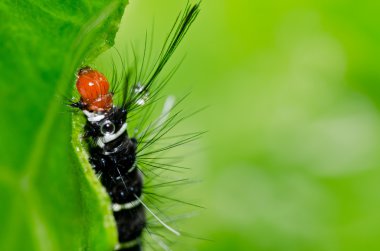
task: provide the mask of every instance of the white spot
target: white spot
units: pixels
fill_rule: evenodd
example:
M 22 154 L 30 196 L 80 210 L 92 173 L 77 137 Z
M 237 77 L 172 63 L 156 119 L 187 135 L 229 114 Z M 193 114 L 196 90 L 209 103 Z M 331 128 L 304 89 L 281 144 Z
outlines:
M 142 106 L 143 105 L 145 104 L 145 101 L 142 97 L 140 100 L 139 98 L 136 102 L 137 104 Z
M 145 93 L 141 98 L 136 101 L 136 104 L 141 106 L 145 104 L 147 99 L 148 99 L 148 93 Z M 143 85 L 140 84 L 142 83 L 137 83 L 134 89 L 134 92 L 138 94 L 139 93 L 140 93 L 144 90 L 145 86 Z
M 140 84 L 142 83 L 137 83 L 136 87 L 134 89 L 135 93 L 139 93 L 143 91 L 144 87 L 144 86 Z

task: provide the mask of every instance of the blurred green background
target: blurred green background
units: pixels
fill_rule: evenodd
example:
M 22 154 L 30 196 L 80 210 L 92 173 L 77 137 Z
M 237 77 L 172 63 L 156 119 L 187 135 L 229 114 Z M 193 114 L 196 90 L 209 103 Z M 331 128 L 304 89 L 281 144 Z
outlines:
M 191 177 L 202 182 L 189 186 L 183 195 L 192 197 L 191 201 L 207 207 L 185 223 L 183 229 L 197 237 L 208 239 L 204 241 L 187 238 L 174 250 L 237 250 L 278 251 L 288 250 L 319 251 L 380 250 L 380 111 L 380 60 L 379 1 L 299 1 L 203 0 L 200 14 L 176 54 L 177 60 L 186 55 L 185 60 L 164 93 L 180 96 L 192 89 L 185 106 L 198 108 L 209 104 L 209 108 L 180 125 L 180 130 L 188 131 L 207 130 L 207 134 L 193 146 L 185 162 L 191 169 Z M 5 250 L 28 250 L 34 237 L 36 250 L 67 250 L 81 241 L 65 242 L 66 234 L 81 235 L 81 218 L 76 205 L 81 203 L 77 190 L 74 170 L 49 171 L 56 163 L 58 159 L 47 159 L 51 152 L 69 162 L 65 151 L 69 151 L 69 115 L 63 109 L 50 134 L 44 135 L 52 142 L 67 142 L 67 145 L 50 143 L 46 153 L 34 148 L 37 155 L 46 154 L 45 167 L 33 170 L 38 178 L 36 190 L 40 197 L 30 197 L 19 191 L 29 191 L 29 184 L 15 178 L 23 163 L 34 159 L 33 155 L 24 154 L 37 133 L 27 123 L 38 123 L 47 106 L 42 100 L 50 98 L 54 88 L 47 86 L 31 90 L 39 94 L 33 105 L 23 103 L 23 88 L 13 89 L 9 81 L 0 95 L 5 114 L 11 114 L 2 122 L 1 133 L 0 222 L 0 240 Z M 122 50 L 130 40 L 144 37 L 146 30 L 154 26 L 154 33 L 162 39 L 178 13 L 187 3 L 183 0 L 130 0 L 116 39 L 116 47 Z M 27 140 L 12 144 L 19 133 Z M 32 79 L 36 83 L 53 72 L 44 72 L 41 78 Z M 67 248 L 54 248 L 57 243 L 66 243 Z M 38 59 L 37 53 L 25 50 L 28 55 Z M 71 217 L 72 221 L 57 217 L 61 212 L 66 217 Z M 51 228 L 44 228 L 42 222 L 51 222 Z M 2 77 L 9 77 L 2 64 Z M 21 126 L 22 130 L 13 131 L 12 125 Z M 4 46 L 14 47 L 3 37 Z M 98 59 L 110 57 L 111 52 L 107 52 Z M 12 103 L 5 103 L 5 97 L 12 97 Z M 8 243 L 12 244 L 13 249 L 6 249 Z M 17 116 L 23 112 L 29 116 Z
M 186 58 L 170 85 L 169 92 L 180 93 L 186 87 L 192 86 L 191 106 L 211 105 L 208 109 L 186 122 L 188 129 L 201 128 L 210 131 L 199 142 L 200 152 L 190 158 L 188 164 L 202 181 L 196 188 L 200 203 L 208 208 L 192 220 L 188 227 L 199 236 L 213 240 L 196 242 L 195 250 L 335 250 L 380 250 L 380 146 L 379 93 L 380 41 L 379 20 L 380 3 L 376 1 L 258 1 L 244 0 L 234 1 L 204 0 L 200 15 L 178 53 L 186 53 Z M 186 1 L 147 1 L 132 1 L 123 20 L 124 27 L 117 37 L 118 46 L 145 23 L 150 24 L 153 15 L 156 23 L 169 23 Z

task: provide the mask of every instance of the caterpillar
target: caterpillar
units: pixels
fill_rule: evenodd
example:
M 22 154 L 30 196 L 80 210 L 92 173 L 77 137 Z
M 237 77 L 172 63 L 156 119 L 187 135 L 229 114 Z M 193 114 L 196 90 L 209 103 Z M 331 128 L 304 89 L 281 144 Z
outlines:
M 133 114 L 141 113 L 157 100 L 158 93 L 167 82 L 174 70 L 166 78 L 159 78 L 160 74 L 199 13 L 199 3 L 197 4 L 188 4 L 185 9 L 177 18 L 152 68 L 145 77 L 135 69 L 125 69 L 123 81 L 121 104 L 117 104 L 114 90 L 110 86 L 118 83 L 112 83 L 100 72 L 87 66 L 81 68 L 77 73 L 76 86 L 80 99 L 70 103 L 71 107 L 82 111 L 86 119 L 83 136 L 88 146 L 89 162 L 111 199 L 113 213 L 117 227 L 118 235 L 118 243 L 113 250 L 130 251 L 142 250 L 142 237 L 143 231 L 147 224 L 147 214 L 152 215 L 162 226 L 179 236 L 179 232 L 168 225 L 151 211 L 144 201 L 143 197 L 144 183 L 144 174 L 139 165 L 140 161 L 154 168 L 165 168 L 165 164 L 149 161 L 138 154 L 153 144 L 170 130 L 177 123 L 173 123 L 175 115 L 167 119 L 167 113 L 173 106 L 171 98 L 167 99 L 165 111 L 166 121 L 161 118 L 154 123 L 149 124 L 145 130 L 133 136 L 127 127 Z M 177 142 L 163 147 L 155 151 L 144 153 L 145 157 L 152 153 L 166 150 L 196 139 L 200 134 L 195 133 L 186 136 Z

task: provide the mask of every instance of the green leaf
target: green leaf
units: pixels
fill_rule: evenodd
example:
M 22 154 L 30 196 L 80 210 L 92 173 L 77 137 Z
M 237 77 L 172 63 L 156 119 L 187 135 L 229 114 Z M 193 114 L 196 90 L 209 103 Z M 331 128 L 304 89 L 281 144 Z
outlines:
M 1 86 L 0 99 L 1 114 L 0 135 L 0 250 L 66 250 L 111 250 L 116 241 L 117 235 L 107 201 L 107 197 L 88 166 L 81 166 L 78 156 L 83 159 L 83 154 L 75 154 L 71 142 L 71 112 L 64 103 L 64 96 L 70 97 L 73 87 L 75 70 L 86 60 L 90 60 L 111 46 L 127 1 L 84 0 L 56 1 L 4 1 L 0 2 L 0 15 L 1 19 L 0 32 L 0 82 Z M 74 131 L 73 144 L 80 145 L 79 131 Z

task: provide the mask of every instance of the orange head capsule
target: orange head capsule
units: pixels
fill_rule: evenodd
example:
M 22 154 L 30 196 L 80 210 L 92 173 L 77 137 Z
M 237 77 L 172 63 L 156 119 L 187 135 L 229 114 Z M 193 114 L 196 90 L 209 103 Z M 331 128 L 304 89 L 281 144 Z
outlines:
M 112 93 L 109 93 L 109 83 L 105 76 L 99 72 L 88 67 L 86 67 L 79 70 L 77 78 L 76 87 L 81 97 L 81 101 L 86 109 L 90 111 L 94 111 L 98 112 L 105 111 L 109 110 L 112 106 Z

